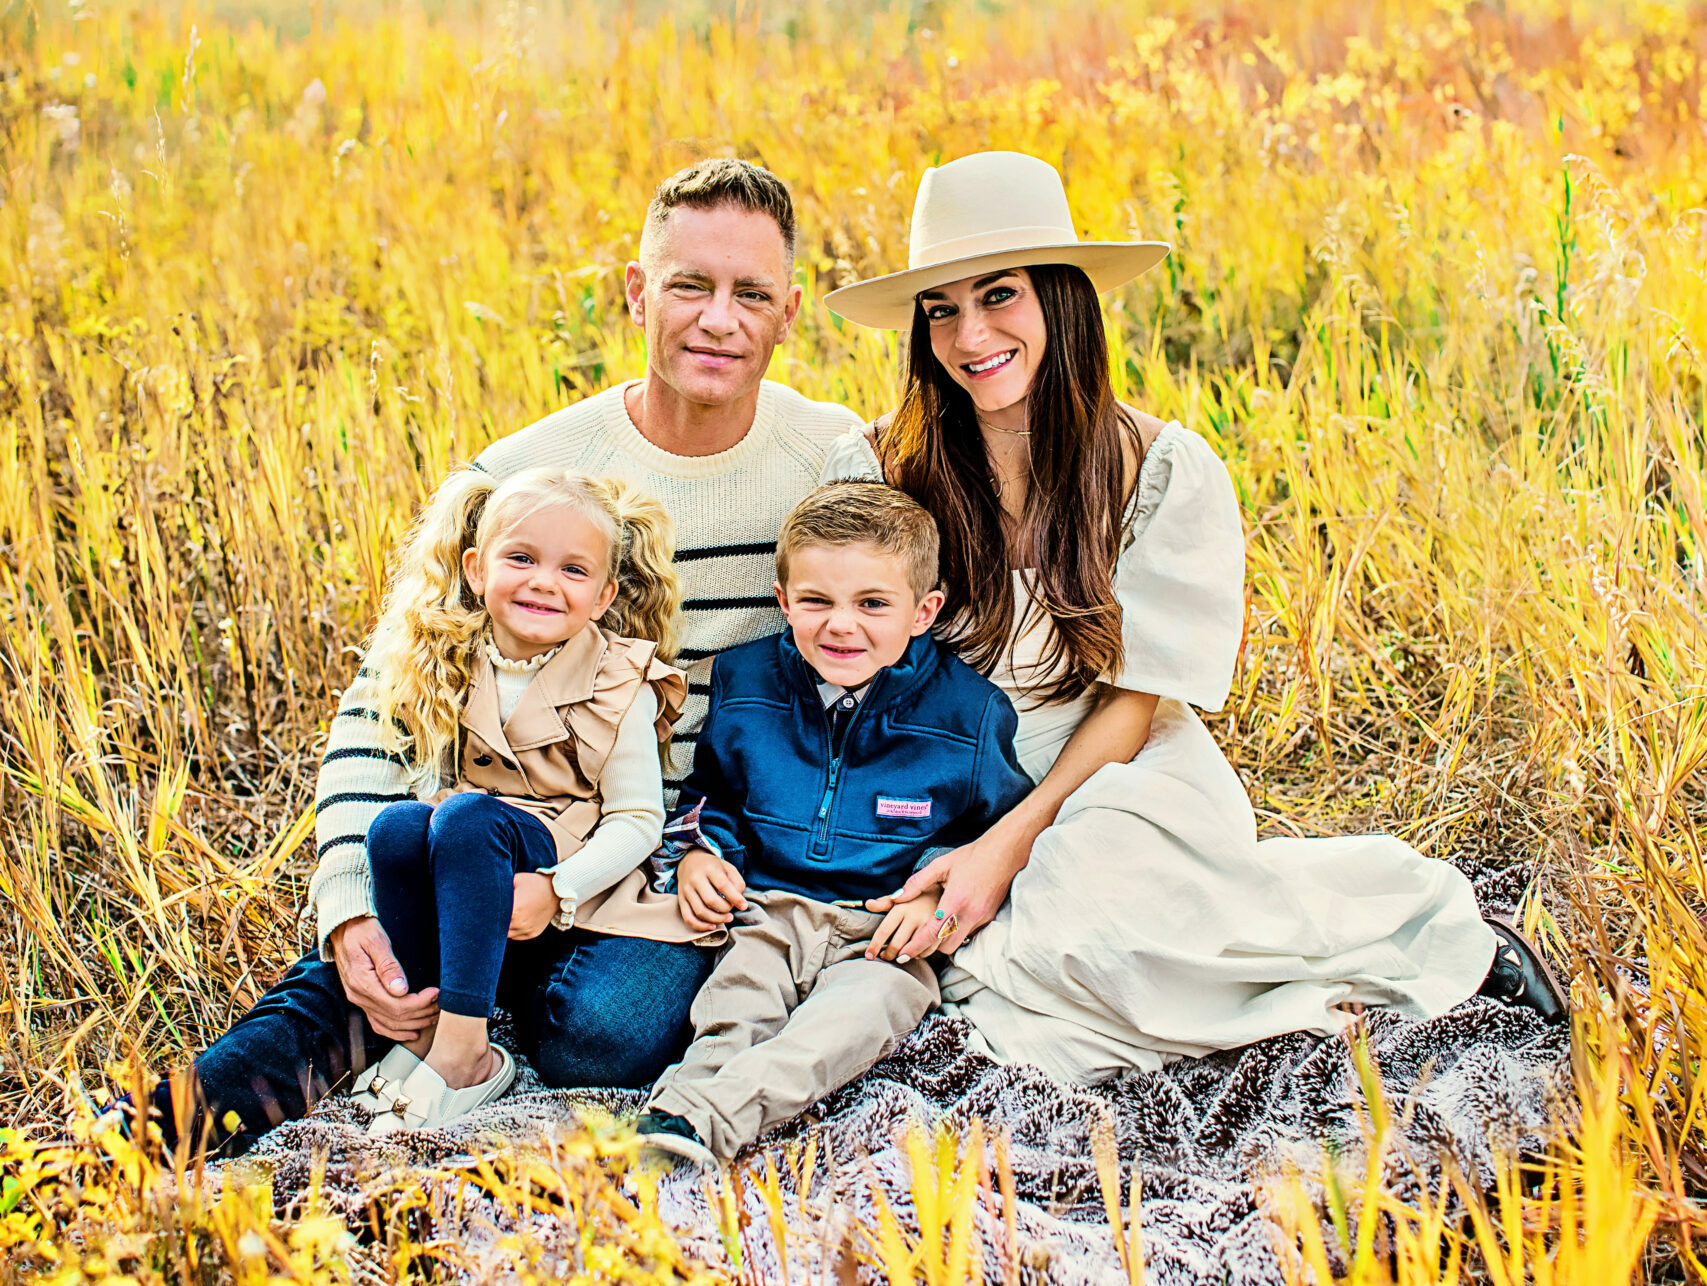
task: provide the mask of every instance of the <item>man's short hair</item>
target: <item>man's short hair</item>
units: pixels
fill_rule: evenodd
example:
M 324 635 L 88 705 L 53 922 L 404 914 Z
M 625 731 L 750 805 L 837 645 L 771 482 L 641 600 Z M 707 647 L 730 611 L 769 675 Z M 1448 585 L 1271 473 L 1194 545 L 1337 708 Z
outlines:
M 776 572 L 778 583 L 788 590 L 790 559 L 802 548 L 870 544 L 884 555 L 902 560 L 916 600 L 937 587 L 939 540 L 936 524 L 930 513 L 905 492 L 880 482 L 844 481 L 822 485 L 798 503 L 784 521 L 776 548 Z
M 661 228 L 674 208 L 710 209 L 727 204 L 772 217 L 781 233 L 791 263 L 796 246 L 796 224 L 791 196 L 784 182 L 768 170 L 737 158 L 710 158 L 694 163 L 661 182 L 647 210 L 646 226 Z

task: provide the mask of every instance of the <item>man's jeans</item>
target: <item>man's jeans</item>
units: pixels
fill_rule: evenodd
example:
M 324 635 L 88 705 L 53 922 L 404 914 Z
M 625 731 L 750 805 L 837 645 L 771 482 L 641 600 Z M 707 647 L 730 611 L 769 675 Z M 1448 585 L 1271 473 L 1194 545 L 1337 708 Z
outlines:
M 548 929 L 538 938 L 510 945 L 499 982 L 498 1002 L 514 1016 L 522 1049 L 546 1084 L 555 1087 L 608 1086 L 645 1089 L 681 1055 L 692 1033 L 688 1017 L 693 998 L 715 964 L 717 952 L 689 944 Z M 195 1141 L 206 1123 L 212 1148 L 231 1156 L 247 1150 L 273 1125 L 303 1116 L 314 1103 L 383 1055 L 395 1043 L 374 1033 L 360 1010 L 346 1000 L 335 966 L 312 953 L 301 960 L 195 1062 L 197 1113 L 185 1132 Z M 178 1138 L 169 1083 L 162 1081 L 153 1097 L 169 1146 Z M 240 1120 L 229 1130 L 224 1117 L 233 1111 Z

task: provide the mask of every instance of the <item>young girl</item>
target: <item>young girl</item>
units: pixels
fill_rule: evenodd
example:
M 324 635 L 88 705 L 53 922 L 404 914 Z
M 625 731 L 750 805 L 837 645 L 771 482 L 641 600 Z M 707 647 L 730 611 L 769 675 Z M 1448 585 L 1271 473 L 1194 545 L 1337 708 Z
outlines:
M 663 818 L 660 748 L 687 695 L 684 676 L 656 658 L 669 652 L 679 605 L 671 522 L 659 503 L 619 481 L 536 468 L 497 484 L 478 470 L 456 472 L 437 491 L 409 538 L 369 658 L 382 746 L 410 762 L 426 786 L 454 780 L 426 801 L 393 802 L 374 819 L 366 834 L 375 910 L 412 988 L 437 987 L 437 1024 L 393 1049 L 355 1081 L 354 1100 L 372 1113 L 370 1134 L 443 1125 L 500 1096 L 515 1078 L 513 1058 L 486 1035 L 502 972 L 528 968 L 529 943 L 573 926 L 683 942 L 696 936 L 674 913 L 674 898 L 648 898 L 639 867 L 660 841 Z

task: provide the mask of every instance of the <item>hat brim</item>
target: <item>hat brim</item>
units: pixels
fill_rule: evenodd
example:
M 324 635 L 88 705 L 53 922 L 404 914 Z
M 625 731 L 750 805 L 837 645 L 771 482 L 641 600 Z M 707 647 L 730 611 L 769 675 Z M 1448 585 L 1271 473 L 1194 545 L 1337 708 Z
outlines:
M 1163 242 L 1074 242 L 1045 246 L 1004 250 L 955 259 L 858 282 L 827 293 L 823 298 L 827 308 L 850 321 L 873 328 L 906 329 L 912 326 L 916 297 L 920 292 L 995 269 L 1065 264 L 1082 269 L 1100 294 L 1130 282 L 1164 260 L 1171 248 Z

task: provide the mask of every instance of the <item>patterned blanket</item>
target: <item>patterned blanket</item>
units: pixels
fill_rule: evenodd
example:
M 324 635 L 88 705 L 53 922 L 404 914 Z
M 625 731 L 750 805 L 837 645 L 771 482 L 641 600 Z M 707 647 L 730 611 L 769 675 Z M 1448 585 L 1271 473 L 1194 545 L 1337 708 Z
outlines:
M 874 1226 L 876 1188 L 906 1227 L 914 1228 L 903 1134 L 909 1121 L 985 1124 L 1009 1132 L 1019 1241 L 1010 1250 L 994 1202 L 977 1207 L 986 1281 L 1001 1282 L 1016 1262 L 1025 1283 L 1124 1283 L 1098 1180 L 1091 1133 L 1111 1126 L 1124 1173 L 1140 1162 L 1142 1237 L 1151 1283 L 1272 1283 L 1280 1277 L 1274 1227 L 1259 1203 L 1258 1181 L 1290 1163 L 1308 1172 L 1336 1162 L 1361 1174 L 1368 1119 L 1349 1040 L 1292 1034 L 1087 1090 L 1060 1085 L 1031 1067 L 998 1065 L 966 1048 L 967 1027 L 957 1020 L 934 1016 L 869 1073 L 761 1142 L 773 1154 L 817 1129 L 821 1159 L 803 1193 L 782 1167 L 791 1277 L 832 1275 L 851 1220 Z M 1389 1178 L 1401 1190 L 1438 1181 L 1442 1156 L 1464 1174 L 1491 1180 L 1494 1146 L 1532 1152 L 1544 1147 L 1566 1085 L 1567 1034 L 1522 1011 L 1474 998 L 1435 1020 L 1412 1022 L 1378 1011 L 1361 1025 L 1396 1125 L 1387 1154 Z M 416 1183 L 457 1195 L 429 1205 L 444 1225 L 415 1235 L 454 1235 L 466 1250 L 515 1228 L 514 1217 L 453 1179 L 474 1153 L 513 1149 L 574 1124 L 581 1114 L 636 1111 L 643 1096 L 614 1091 L 547 1091 L 524 1063 L 513 1093 L 452 1128 L 367 1141 L 342 1098 L 327 1101 L 308 1119 L 275 1129 L 245 1163 L 271 1170 L 276 1202 L 285 1209 L 320 1169 L 322 1194 L 358 1228 L 370 1201 L 405 1168 Z M 695 1257 L 730 1270 L 704 1181 L 683 1168 L 662 1181 L 659 1208 Z M 741 1191 L 750 1214 L 746 1271 L 780 1281 L 762 1195 L 748 1182 Z M 529 1231 L 548 1246 L 554 1237 L 536 1216 Z

